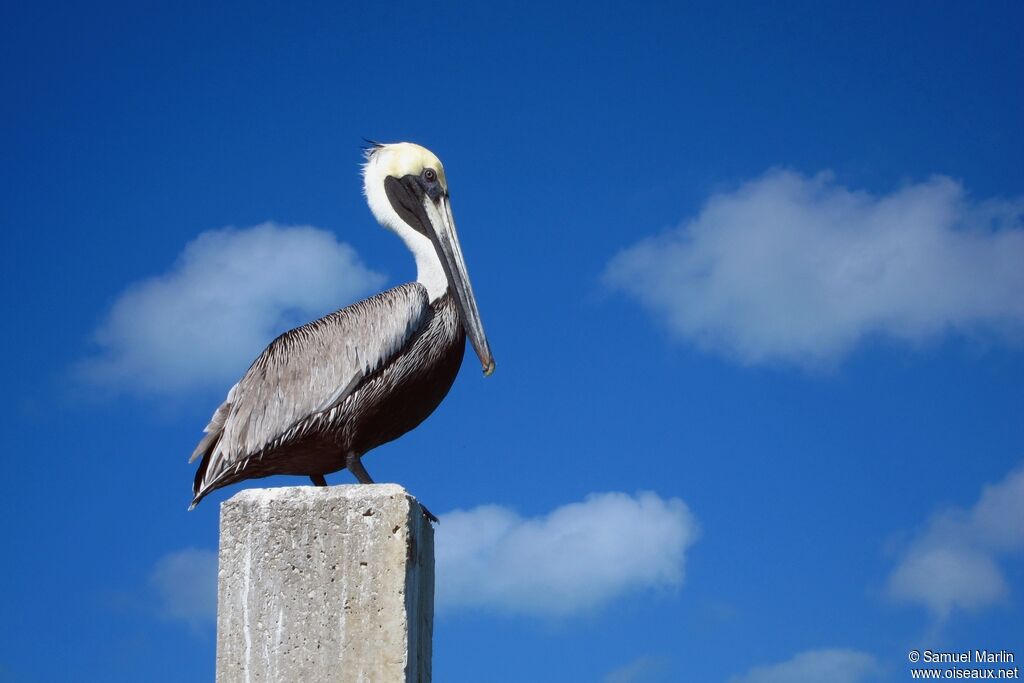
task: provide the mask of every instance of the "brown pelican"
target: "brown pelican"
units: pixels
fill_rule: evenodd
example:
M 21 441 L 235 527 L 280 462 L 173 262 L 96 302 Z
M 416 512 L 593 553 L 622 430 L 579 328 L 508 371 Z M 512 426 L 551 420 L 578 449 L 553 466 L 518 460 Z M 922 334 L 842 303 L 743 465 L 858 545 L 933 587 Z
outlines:
M 260 355 L 217 408 L 189 462 L 201 458 L 194 480 L 192 508 L 211 491 L 242 480 L 278 474 L 306 475 L 318 486 L 326 486 L 325 475 L 347 467 L 362 484 L 373 482 L 360 460 L 366 452 L 418 426 L 444 399 L 461 367 L 467 334 L 488 376 L 494 370 L 494 361 L 483 328 L 453 220 L 444 168 L 434 153 L 413 143 L 375 144 L 367 152 L 363 175 L 365 196 L 378 223 L 396 232 L 416 258 L 417 280 L 386 291 L 280 335 Z

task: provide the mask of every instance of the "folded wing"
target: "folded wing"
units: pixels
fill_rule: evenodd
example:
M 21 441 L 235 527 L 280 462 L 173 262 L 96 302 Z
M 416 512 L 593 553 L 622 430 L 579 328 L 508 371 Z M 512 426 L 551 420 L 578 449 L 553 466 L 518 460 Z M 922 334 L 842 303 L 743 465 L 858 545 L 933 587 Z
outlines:
M 427 291 L 418 283 L 409 283 L 381 293 L 281 335 L 270 344 L 229 392 L 226 400 L 215 412 L 190 460 L 203 457 L 193 488 L 197 501 L 225 475 L 251 457 L 264 453 L 290 438 L 312 420 L 340 403 L 367 377 L 389 363 L 425 323 L 430 313 Z

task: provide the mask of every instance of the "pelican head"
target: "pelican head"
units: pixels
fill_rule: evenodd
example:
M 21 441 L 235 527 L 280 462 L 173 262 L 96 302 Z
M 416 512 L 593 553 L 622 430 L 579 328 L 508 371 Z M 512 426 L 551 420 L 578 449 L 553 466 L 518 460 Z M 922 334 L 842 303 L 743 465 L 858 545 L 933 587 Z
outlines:
M 381 225 L 394 231 L 401 237 L 415 257 L 418 271 L 417 279 L 427 290 L 432 303 L 450 289 L 459 308 L 464 328 L 482 364 L 485 376 L 491 374 L 496 366 L 484 331 L 461 249 L 449 201 L 448 185 L 443 166 L 437 156 L 424 147 L 411 143 L 376 144 L 368 150 L 364 170 L 364 189 L 371 211 Z

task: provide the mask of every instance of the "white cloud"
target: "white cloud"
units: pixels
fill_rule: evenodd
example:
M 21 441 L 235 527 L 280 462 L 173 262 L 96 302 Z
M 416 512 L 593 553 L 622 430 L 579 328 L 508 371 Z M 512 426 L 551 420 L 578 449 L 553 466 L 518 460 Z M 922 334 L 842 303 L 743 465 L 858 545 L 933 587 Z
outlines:
M 218 554 L 213 551 L 190 548 L 167 554 L 156 563 L 149 579 L 160 597 L 160 614 L 165 618 L 184 621 L 193 626 L 214 621 L 216 617 Z
M 698 536 L 697 522 L 681 499 L 665 499 L 646 491 L 633 496 L 622 493 L 591 494 L 582 502 L 562 506 L 546 515 L 525 520 L 507 508 L 491 505 L 444 514 L 434 533 L 438 608 L 483 607 L 505 612 L 546 616 L 565 616 L 597 607 L 627 593 L 646 588 L 670 588 L 682 584 L 685 552 Z M 159 596 L 161 616 L 197 625 L 216 619 L 218 557 L 216 551 L 188 548 L 161 557 L 150 574 L 150 581 Z M 621 677 L 608 680 L 636 680 L 662 670 L 662 659 L 643 657 L 612 673 Z
M 437 598 L 441 608 L 490 608 L 501 612 L 546 616 L 563 616 L 594 609 L 626 593 L 645 588 L 679 586 L 683 580 L 685 552 L 698 536 L 697 522 L 681 499 L 663 499 L 648 491 L 632 497 L 623 493 L 592 494 L 582 502 L 564 505 L 543 516 L 525 519 L 508 508 L 491 505 L 443 515 L 436 532 Z
M 956 508 L 943 511 L 933 516 L 926 528 L 911 542 L 888 579 L 888 591 L 897 600 L 921 604 L 929 609 L 938 619 L 944 619 L 955 609 L 976 610 L 997 603 L 1009 590 L 998 561 L 1002 555 L 1024 549 L 1024 465 L 1013 471 L 1002 482 L 985 487 L 978 502 L 968 510 Z
M 267 223 L 246 229 L 225 229 L 205 232 L 186 245 L 173 267 L 166 273 L 132 285 L 121 294 L 94 335 L 100 351 L 79 365 L 79 372 L 84 379 L 108 388 L 154 393 L 170 393 L 203 386 L 223 387 L 236 379 L 276 334 L 343 306 L 383 282 L 382 276 L 367 269 L 350 246 L 337 240 L 331 233 L 309 226 L 283 226 Z
M 730 678 L 728 683 L 806 683 L 826 681 L 830 683 L 859 683 L 878 671 L 877 661 L 872 655 L 852 649 L 831 648 L 801 652 L 785 662 L 755 667 L 743 675 Z
M 603 679 L 603 683 L 639 683 L 652 680 L 664 672 L 667 667 L 666 659 L 650 656 L 641 656 L 631 662 L 608 673 Z
M 973 202 L 958 182 L 942 176 L 883 195 L 850 190 L 825 173 L 812 177 L 775 169 L 733 191 L 713 195 L 695 218 L 664 234 L 641 241 L 614 256 L 605 273 L 605 283 L 632 296 L 662 320 L 676 337 L 747 364 L 776 362 L 813 367 L 837 361 L 867 338 L 880 337 L 915 343 L 936 337 L 947 331 L 987 330 L 1016 336 L 1024 329 L 1024 200 Z

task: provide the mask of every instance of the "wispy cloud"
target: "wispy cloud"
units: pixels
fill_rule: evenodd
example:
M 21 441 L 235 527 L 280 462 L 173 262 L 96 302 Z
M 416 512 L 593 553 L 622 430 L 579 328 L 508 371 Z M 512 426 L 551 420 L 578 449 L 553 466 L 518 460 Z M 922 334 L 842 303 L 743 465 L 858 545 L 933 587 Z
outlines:
M 491 505 L 444 515 L 436 533 L 437 581 L 438 604 L 443 608 L 483 608 L 501 612 L 543 616 L 565 616 L 593 609 L 633 590 L 679 586 L 683 580 L 685 553 L 698 537 L 698 525 L 683 501 L 674 498 L 666 500 L 650 492 L 632 496 L 622 493 L 591 494 L 582 502 L 565 505 L 539 517 L 524 518 L 508 508 Z
M 926 527 L 909 545 L 888 580 L 888 591 L 894 599 L 924 605 L 939 619 L 945 619 L 954 609 L 977 610 L 994 604 L 1009 592 L 999 561 L 1003 555 L 1024 549 L 1024 465 L 1013 471 L 999 483 L 985 487 L 977 503 L 969 509 L 954 508 L 935 513 Z
M 746 673 L 729 679 L 729 683 L 804 683 L 814 681 L 826 681 L 830 683 L 860 683 L 877 673 L 879 668 L 876 658 L 871 655 L 857 650 L 838 648 L 829 648 L 802 652 L 783 662 L 755 667 Z
M 285 226 L 268 223 L 245 229 L 230 228 L 206 232 L 187 244 L 170 271 L 130 286 L 120 295 L 94 334 L 98 352 L 78 366 L 80 377 L 108 389 L 150 393 L 171 393 L 204 386 L 222 387 L 234 380 L 276 334 L 347 304 L 383 282 L 382 276 L 364 267 L 353 248 L 338 241 L 331 233 L 309 226 Z
M 1024 330 L 1024 204 L 1024 199 L 972 201 L 958 182 L 942 176 L 883 195 L 852 190 L 837 183 L 829 172 L 810 177 L 784 170 L 774 170 L 731 191 L 713 195 L 695 218 L 664 234 L 641 241 L 614 256 L 604 275 L 607 284 L 632 296 L 664 322 L 676 337 L 746 364 L 779 363 L 813 367 L 837 362 L 867 338 L 878 337 L 916 343 L 950 331 L 988 330 L 1016 336 Z
M 667 670 L 667 661 L 663 658 L 644 655 L 608 673 L 603 679 L 603 683 L 642 683 L 658 679 Z
M 216 620 L 218 556 L 214 551 L 191 548 L 170 553 L 158 560 L 151 573 L 150 580 L 160 599 L 160 615 L 164 618 L 183 621 L 195 627 Z

